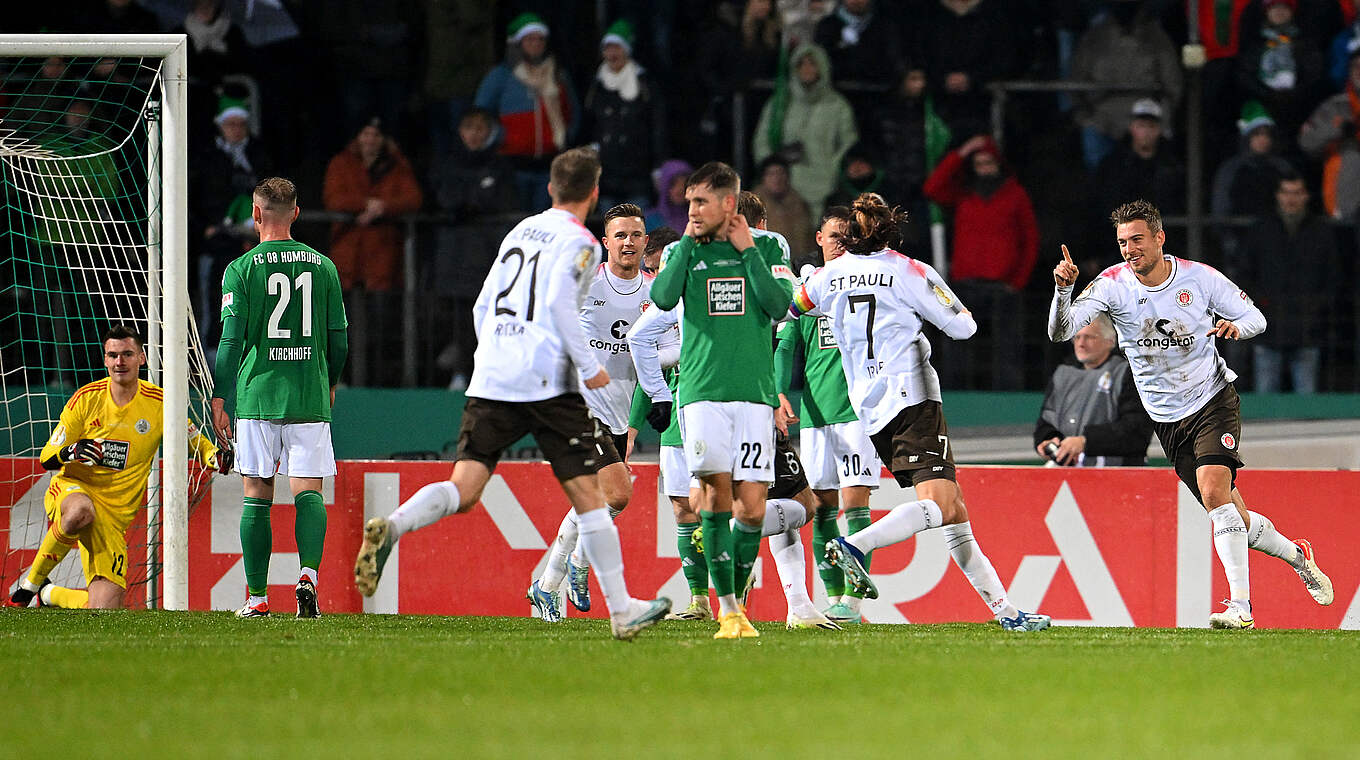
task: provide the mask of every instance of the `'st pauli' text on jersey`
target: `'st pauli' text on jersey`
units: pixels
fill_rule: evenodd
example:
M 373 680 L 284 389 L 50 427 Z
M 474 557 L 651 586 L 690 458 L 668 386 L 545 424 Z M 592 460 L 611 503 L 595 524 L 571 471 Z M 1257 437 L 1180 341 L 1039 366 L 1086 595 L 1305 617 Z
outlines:
M 976 330 L 976 324 L 933 267 L 886 248 L 868 255 L 847 254 L 839 257 L 809 277 L 795 295 L 790 311 L 799 316 L 805 313 L 828 316 L 833 336 L 840 349 L 852 406 L 869 434 L 877 433 L 903 409 L 927 400 L 941 401 L 938 377 L 929 362 L 931 346 L 921 331 L 924 320 L 932 323 L 953 339 L 969 338 Z
M 778 236 L 753 229 L 753 247 L 741 252 L 724 240 L 700 244 L 686 235 L 670 248 L 651 291 L 658 306 L 669 309 L 681 304 L 681 371 L 676 401 L 681 406 L 698 401 L 742 401 L 777 406 L 773 368 L 772 321 L 783 317 L 784 307 L 776 304 L 791 293 L 793 280 L 787 247 Z
M 265 241 L 229 264 L 223 278 L 222 316 L 244 319 L 242 357 L 236 385 L 236 415 L 241 418 L 302 422 L 331 421 L 329 366 L 327 356 L 328 330 L 345 330 L 347 324 L 339 278 L 331 259 L 295 240 Z
M 62 411 L 58 423 L 38 458 L 44 461 L 57 455 L 60 449 L 81 439 L 101 439 L 103 455 L 97 466 L 72 461 L 61 466 L 59 477 L 84 484 L 103 505 L 121 516 L 125 516 L 141 507 L 146 491 L 149 473 L 162 439 L 163 429 L 163 390 L 149 381 L 140 381 L 136 395 L 126 404 L 120 407 L 114 402 L 110 389 L 112 381 L 106 378 L 81 387 L 68 401 Z M 208 466 L 218 449 L 189 423 L 189 442 L 191 450 L 200 462 Z
M 840 348 L 831 329 L 831 319 L 826 316 L 804 315 L 796 320 L 784 323 L 779 330 L 780 351 L 785 350 L 786 341 L 794 355 L 801 348 L 804 354 L 804 391 L 801 398 L 801 422 L 804 426 L 821 427 L 857 419 L 849 398 L 848 384 L 842 362 Z
M 639 271 L 632 280 L 623 280 L 611 273 L 606 263 L 598 266 L 581 308 L 580 321 L 590 346 L 610 376 L 610 382 L 602 388 L 588 390 L 582 385 L 581 391 L 592 414 L 606 425 L 614 435 L 627 433 L 629 413 L 637 378 L 626 334 L 651 304 L 650 293 L 653 276 Z
M 1155 422 L 1175 422 L 1196 412 L 1237 376 L 1216 351 L 1216 336 L 1208 336 L 1219 317 L 1236 323 L 1242 340 L 1262 333 L 1267 325 L 1264 316 L 1243 290 L 1214 268 L 1198 262 L 1167 256 L 1172 270 L 1166 281 L 1152 288 L 1141 283 L 1127 262 L 1109 268 L 1093 280 L 1074 302 L 1071 298 L 1072 288 L 1056 288 L 1049 315 L 1049 335 L 1053 341 L 1065 341 L 1103 312 L 1109 315 L 1119 335 L 1119 345 L 1130 364 L 1136 386 L 1147 412 Z
M 580 381 L 597 375 L 602 366 L 585 338 L 579 311 L 601 256 L 599 243 L 574 215 L 562 209 L 550 209 L 520 221 L 503 240 L 475 304 L 473 314 L 478 340 L 467 396 L 501 401 L 520 402 L 544 400 L 580 390 Z

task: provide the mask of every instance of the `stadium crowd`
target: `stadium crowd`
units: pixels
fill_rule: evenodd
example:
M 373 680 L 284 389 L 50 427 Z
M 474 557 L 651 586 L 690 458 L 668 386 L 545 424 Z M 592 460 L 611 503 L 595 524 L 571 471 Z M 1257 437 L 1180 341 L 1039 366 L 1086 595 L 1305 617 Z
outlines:
M 1174 218 L 1187 212 L 1187 164 L 1194 149 L 1203 150 L 1203 196 L 1214 223 L 1202 251 L 1173 251 L 1205 259 L 1257 294 L 1273 328 L 1261 346 L 1228 360 L 1263 390 L 1354 390 L 1359 305 L 1354 298 L 1355 221 L 1360 207 L 1360 24 L 1355 0 L 1201 0 L 1191 3 L 1206 61 L 1189 69 L 1181 48 L 1191 40 L 1186 1 L 1178 0 L 670 0 L 580 2 L 431 0 L 246 2 L 242 0 L 86 0 L 70 4 L 20 4 L 0 23 L 7 32 L 187 33 L 190 45 L 191 255 L 205 345 L 216 345 L 213 296 L 228 261 L 253 244 L 239 200 L 263 176 L 295 177 L 305 211 L 299 235 L 336 259 L 356 325 L 349 383 L 400 384 L 399 352 L 403 245 L 414 230 L 419 262 L 421 341 L 419 383 L 460 386 L 470 373 L 472 348 L 467 314 L 502 234 L 524 213 L 546 208 L 546 170 L 553 156 L 575 145 L 596 146 L 604 162 L 600 208 L 627 201 L 646 209 L 648 229 L 684 227 L 683 182 L 691 168 L 711 159 L 733 163 L 768 206 L 770 227 L 787 235 L 798 263 L 821 263 L 813 235 L 824 208 L 869 190 L 910 211 L 903 251 L 932 261 L 932 237 L 946 241 L 937 264 L 979 316 L 979 337 L 966 346 L 941 345 L 939 368 L 948 388 L 1040 389 L 1049 370 L 1021 356 L 1027 346 L 1059 359 L 1042 338 L 1047 278 L 1031 276 L 1069 242 L 1086 279 L 1116 260 L 1107 215 L 1119 203 L 1142 197 Z M 1013 94 L 998 133 L 993 123 L 994 83 L 1017 81 L 1093 85 Z M 76 97 L 41 81 L 66 69 L 59 59 L 32 65 L 26 96 Z M 1201 108 L 1203 129 L 1192 134 L 1186 114 Z

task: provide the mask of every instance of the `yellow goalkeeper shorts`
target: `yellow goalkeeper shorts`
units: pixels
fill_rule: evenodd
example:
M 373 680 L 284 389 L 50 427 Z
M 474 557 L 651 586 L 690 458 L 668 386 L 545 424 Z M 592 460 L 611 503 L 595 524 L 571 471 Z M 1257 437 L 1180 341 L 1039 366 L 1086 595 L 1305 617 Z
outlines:
M 80 494 L 90 499 L 94 507 L 95 516 L 92 524 L 78 533 L 82 564 L 87 585 L 96 577 L 102 577 L 126 589 L 128 557 L 126 531 L 135 516 L 135 510 L 113 510 L 97 496 L 91 486 L 56 475 L 45 495 L 44 504 L 47 517 L 53 523 L 60 523 L 62 503 L 74 494 Z

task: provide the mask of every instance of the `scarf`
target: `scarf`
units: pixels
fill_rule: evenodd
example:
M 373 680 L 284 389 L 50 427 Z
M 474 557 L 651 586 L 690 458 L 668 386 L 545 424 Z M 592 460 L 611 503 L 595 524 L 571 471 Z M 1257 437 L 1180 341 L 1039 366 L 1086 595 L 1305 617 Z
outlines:
M 247 173 L 253 173 L 253 168 L 247 155 L 246 150 L 249 140 L 248 138 L 234 144 L 227 142 L 220 134 L 216 139 L 216 147 L 231 158 L 233 166 Z
M 614 72 L 606 63 L 601 63 L 597 76 L 603 86 L 608 90 L 617 92 L 623 100 L 631 102 L 637 98 L 640 91 L 639 76 L 643 71 L 631 58 L 618 72 Z
M 532 66 L 523 60 L 514 65 L 513 73 L 518 80 L 535 93 L 537 101 L 543 109 L 549 124 L 554 149 L 561 149 L 565 147 L 566 139 L 566 127 L 559 95 L 560 91 L 556 78 L 555 60 L 551 57 L 547 57 L 540 63 Z
M 184 20 L 185 31 L 192 41 L 194 50 L 200 53 L 210 52 L 224 55 L 228 53 L 226 38 L 231 26 L 230 14 L 223 12 L 219 12 L 218 17 L 210 22 L 202 22 L 195 13 L 191 13 Z

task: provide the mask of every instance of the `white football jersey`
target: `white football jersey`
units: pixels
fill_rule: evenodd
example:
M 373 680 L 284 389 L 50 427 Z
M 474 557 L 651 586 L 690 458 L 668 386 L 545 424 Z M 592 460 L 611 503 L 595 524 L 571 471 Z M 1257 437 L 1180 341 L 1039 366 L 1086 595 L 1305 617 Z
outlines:
M 592 390 L 582 387 L 581 391 L 592 414 L 604 423 L 614 435 L 626 434 L 630 407 L 637 380 L 637 376 L 626 337 L 630 328 L 650 305 L 650 290 L 654 275 L 639 272 L 632 280 L 623 280 L 610 273 L 608 265 L 603 263 L 598 266 L 580 311 L 580 321 L 588 342 L 609 374 L 611 382 L 602 388 Z
M 635 368 L 638 383 L 653 402 L 673 401 L 673 396 L 664 378 L 663 369 L 677 362 L 681 342 L 679 325 L 682 304 L 671 310 L 662 310 L 658 307 L 649 308 L 629 331 L 627 338 Z
M 842 365 L 846 374 L 851 404 L 869 434 L 877 433 L 907 407 L 929 400 L 941 401 L 938 377 L 929 362 L 931 346 L 921 331 L 924 321 L 930 322 L 955 339 L 969 338 L 976 330 L 976 323 L 936 271 L 930 266 L 887 248 L 869 255 L 844 254 L 815 272 L 795 291 L 793 312 L 828 316 L 833 335 L 842 352 Z
M 504 239 L 472 311 L 479 343 L 474 356 L 475 366 L 466 395 L 486 399 L 517 402 L 537 401 L 580 391 L 580 380 L 595 376 L 602 366 L 588 345 L 577 313 L 602 253 L 598 242 L 573 214 L 561 209 L 550 209 L 519 222 Z
M 1215 269 L 1202 263 L 1166 256 L 1173 266 L 1170 277 L 1158 287 L 1143 286 L 1127 263 L 1110 267 L 1093 280 L 1075 301 L 1071 301 L 1071 287 L 1056 289 L 1049 316 L 1049 337 L 1055 341 L 1065 341 L 1103 312 L 1109 315 L 1119 335 L 1119 345 L 1129 362 L 1138 392 L 1149 415 L 1157 422 L 1174 422 L 1197 411 L 1237 376 L 1216 351 L 1216 336 L 1208 336 L 1219 317 L 1236 323 L 1242 339 L 1253 337 L 1265 330 L 1265 318 L 1244 291 Z

